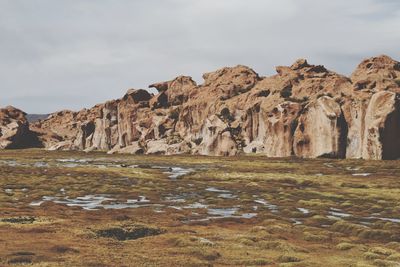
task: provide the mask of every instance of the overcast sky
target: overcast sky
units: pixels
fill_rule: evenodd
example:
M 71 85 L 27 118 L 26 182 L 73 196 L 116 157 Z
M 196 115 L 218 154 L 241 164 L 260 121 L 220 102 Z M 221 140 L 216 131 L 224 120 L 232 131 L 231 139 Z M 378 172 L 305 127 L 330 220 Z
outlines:
M 400 0 L 167 0 L 0 0 L 0 106 L 13 105 L 31 113 L 46 113 L 64 109 L 76 110 L 122 96 L 130 88 L 146 88 L 150 83 L 172 79 L 179 75 L 189 75 L 201 83 L 201 73 L 212 71 L 221 67 L 242 64 L 250 66 L 261 75 L 272 75 L 276 65 L 290 65 L 298 58 L 307 58 L 312 64 L 323 64 L 328 68 L 344 74 L 349 74 L 363 58 L 383 54 L 387 54 L 396 59 L 400 60 Z

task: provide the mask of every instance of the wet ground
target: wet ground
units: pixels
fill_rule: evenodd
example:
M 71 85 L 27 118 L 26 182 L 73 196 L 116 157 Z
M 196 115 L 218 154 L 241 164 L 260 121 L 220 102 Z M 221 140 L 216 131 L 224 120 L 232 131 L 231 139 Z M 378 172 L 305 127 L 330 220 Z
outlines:
M 107 155 L 103 153 L 51 152 L 36 150 L 0 151 L 0 266 L 27 264 L 34 266 L 322 266 L 400 266 L 400 161 L 390 161 L 270 159 L 259 156 L 249 156 L 226 158 L 191 156 L 151 156 Z

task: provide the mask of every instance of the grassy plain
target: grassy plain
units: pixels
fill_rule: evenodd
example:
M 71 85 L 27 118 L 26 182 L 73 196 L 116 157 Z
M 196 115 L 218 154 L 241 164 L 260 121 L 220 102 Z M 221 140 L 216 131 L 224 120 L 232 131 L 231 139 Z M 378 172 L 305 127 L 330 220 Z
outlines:
M 51 152 L 36 150 L 0 151 L 0 266 L 253 266 L 305 267 L 310 266 L 400 266 L 400 161 L 392 161 L 272 159 L 260 156 L 220 157 L 107 155 L 103 153 Z

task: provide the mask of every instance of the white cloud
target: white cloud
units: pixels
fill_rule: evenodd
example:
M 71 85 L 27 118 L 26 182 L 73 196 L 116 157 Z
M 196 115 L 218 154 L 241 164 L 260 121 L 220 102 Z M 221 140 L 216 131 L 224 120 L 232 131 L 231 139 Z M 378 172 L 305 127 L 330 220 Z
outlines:
M 21 0 L 0 0 L 0 106 L 11 104 L 31 112 L 49 112 L 64 108 L 78 109 L 121 96 L 127 89 L 144 87 L 153 82 L 170 79 L 180 74 L 191 75 L 201 83 L 201 74 L 228 65 L 247 64 L 262 75 L 273 74 L 275 65 L 289 65 L 298 57 L 308 58 L 311 63 L 321 64 L 348 75 L 363 58 L 385 53 L 399 60 L 400 52 L 397 47 L 400 40 L 400 3 L 396 0 L 340 0 L 332 1 L 310 0 L 149 0 L 95 0 L 39 0 L 35 1 Z

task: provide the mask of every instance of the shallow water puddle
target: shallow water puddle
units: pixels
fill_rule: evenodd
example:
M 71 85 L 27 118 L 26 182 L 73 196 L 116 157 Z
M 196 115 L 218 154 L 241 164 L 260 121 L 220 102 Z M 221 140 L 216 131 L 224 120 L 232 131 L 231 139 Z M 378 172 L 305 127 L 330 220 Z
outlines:
M 60 163 L 56 166 L 62 167 L 73 168 L 81 166 L 90 167 L 96 167 L 100 169 L 113 168 L 135 168 L 139 166 L 137 165 L 129 165 L 124 163 L 120 163 L 116 161 L 110 161 L 106 159 L 101 159 L 103 160 L 97 159 L 88 158 L 80 159 L 69 158 L 65 159 L 59 159 L 55 160 Z
M 195 170 L 191 168 L 187 168 L 174 166 L 175 167 L 169 166 L 151 166 L 137 165 L 141 168 L 144 168 L 149 167 L 153 169 L 159 169 L 163 171 L 163 173 L 168 175 L 168 178 L 172 179 L 170 180 L 175 180 L 182 176 L 189 174 L 195 171 Z
M 56 161 L 61 162 L 67 162 L 82 163 L 86 163 L 93 160 L 94 159 L 80 159 L 70 158 L 66 158 L 64 159 L 56 159 Z
M 208 205 L 197 202 L 190 204 L 183 207 L 183 208 L 188 209 L 203 209 L 208 208 Z
M 349 213 L 342 212 L 342 210 L 334 208 L 330 208 L 328 212 L 330 215 L 327 216 L 328 218 L 337 220 L 341 220 L 345 218 L 349 218 L 352 217 L 359 221 L 361 224 L 368 225 L 372 224 L 372 222 L 370 221 L 379 220 L 386 221 L 394 223 L 400 223 L 400 219 L 398 218 L 388 218 L 375 216 L 363 217 L 358 217 L 353 215 Z
M 177 179 L 182 176 L 186 175 L 195 171 L 195 169 L 176 166 L 163 166 L 141 165 L 131 165 L 126 163 L 122 163 L 115 161 L 109 161 L 106 159 L 101 160 L 97 159 L 89 158 L 78 159 L 74 158 L 60 158 L 55 160 L 56 164 L 53 166 L 59 167 L 74 168 L 82 166 L 85 167 L 96 167 L 100 169 L 113 168 L 111 167 L 122 168 L 149 168 L 158 169 L 162 170 L 164 174 L 167 174 L 169 178 L 173 180 Z M 17 166 L 34 167 L 41 168 L 48 167 L 52 167 L 49 163 L 44 161 L 40 161 L 33 163 L 29 164 L 25 163 L 20 163 L 15 160 L 1 160 L 0 165 L 7 165 L 13 167 Z
M 294 218 L 291 218 L 291 221 L 293 221 L 293 225 L 301 225 L 304 223 L 298 219 Z
M 333 164 L 329 163 L 324 163 L 323 165 L 330 168 L 335 168 L 335 166 Z
M 188 174 L 192 172 L 194 172 L 194 170 L 189 168 L 176 167 L 172 167 L 168 169 L 170 170 L 163 173 L 165 173 L 169 175 L 167 176 L 171 179 L 176 179 L 180 177 Z
M 208 192 L 219 193 L 217 196 L 217 197 L 225 199 L 236 199 L 237 197 L 237 195 L 235 195 L 230 191 L 229 190 L 221 189 L 214 187 L 209 187 L 204 190 Z
M 293 225 L 301 225 L 304 223 L 298 218 L 290 218 L 290 219 L 293 223 Z M 306 215 L 310 214 L 310 210 L 305 208 L 295 208 L 303 214 Z
M 1 159 L 0 164 L 5 165 L 7 165 L 11 167 L 19 166 L 20 165 L 17 161 L 13 160 L 2 160 Z
M 271 212 L 276 213 L 278 212 L 278 206 L 273 204 L 271 204 L 267 201 L 263 199 L 257 199 L 253 201 L 256 202 L 254 203 L 260 204 L 268 208 Z
M 49 167 L 49 164 L 46 162 L 35 162 L 33 166 L 36 167 L 41 168 L 45 167 Z
M 213 220 L 218 219 L 225 219 L 229 218 L 244 219 L 250 219 L 255 217 L 259 214 L 255 213 L 246 213 L 238 214 L 239 208 L 235 207 L 231 207 L 233 208 L 210 208 L 207 210 L 207 214 L 210 215 L 205 218 L 195 219 L 191 219 L 187 221 L 192 222 L 197 222 Z
M 362 219 L 373 220 L 379 220 L 386 221 L 394 223 L 400 223 L 400 219 L 396 218 L 392 218 L 378 217 L 370 216 L 372 217 L 365 217 Z
M 195 169 L 191 168 L 187 168 L 175 166 L 154 166 L 142 165 L 138 165 L 139 168 L 145 168 L 158 169 L 163 171 L 161 172 L 168 175 L 168 176 L 171 180 L 175 180 L 182 176 L 186 175 L 195 171 Z
M 205 189 L 205 191 L 219 193 L 230 193 L 230 191 L 229 190 L 214 188 L 216 187 L 209 187 Z
M 371 175 L 371 173 L 355 173 L 351 175 L 353 176 L 357 176 L 366 177 Z
M 309 214 L 310 212 L 308 209 L 304 208 L 297 208 L 297 211 L 298 209 L 301 213 L 305 214 Z
M 349 166 L 351 167 L 346 167 L 346 170 L 353 171 L 358 171 L 362 168 L 360 167 L 353 167 Z
M 181 203 L 185 203 L 186 201 L 187 200 L 183 197 L 179 196 L 168 196 L 164 198 L 166 199 L 165 200 L 168 202 Z
M 385 221 L 387 221 L 395 223 L 400 223 L 400 219 L 392 218 L 387 218 L 377 217 L 377 219 Z
M 13 189 L 7 188 L 3 190 L 5 191 L 4 192 L 7 194 L 13 194 Z
M 171 203 L 185 203 L 188 201 L 203 201 L 203 197 L 198 194 L 194 192 L 182 192 L 183 193 L 175 194 L 169 194 L 163 198 L 164 200 L 164 202 Z M 181 191 L 184 189 L 180 187 L 179 187 L 175 190 Z
M 219 198 L 228 199 L 233 199 L 237 198 L 237 196 L 233 194 L 229 193 L 223 193 L 218 195 Z
M 352 215 L 351 214 L 342 212 L 340 209 L 332 208 L 330 208 L 330 210 L 328 212 L 330 215 L 326 217 L 333 219 L 339 219 L 352 217 Z
M 96 210 L 101 208 L 106 209 L 114 209 L 137 208 L 146 205 L 143 205 L 151 202 L 145 196 L 141 196 L 137 199 L 129 199 L 124 202 L 120 202 L 113 198 L 109 197 L 109 195 L 87 195 L 82 197 L 73 198 L 65 197 L 67 198 L 62 198 L 47 196 L 43 196 L 41 201 L 34 201 L 30 203 L 30 206 L 39 206 L 45 202 L 50 201 L 59 204 L 63 204 L 70 207 L 80 207 L 86 210 Z M 102 203 L 107 201 L 107 203 L 105 204 Z
M 238 208 L 214 208 L 212 209 L 208 209 L 207 213 L 210 215 L 225 217 L 229 217 L 234 215 L 238 210 Z
M 73 168 L 77 167 L 80 165 L 76 163 L 68 163 L 66 164 L 61 165 L 62 167 Z

